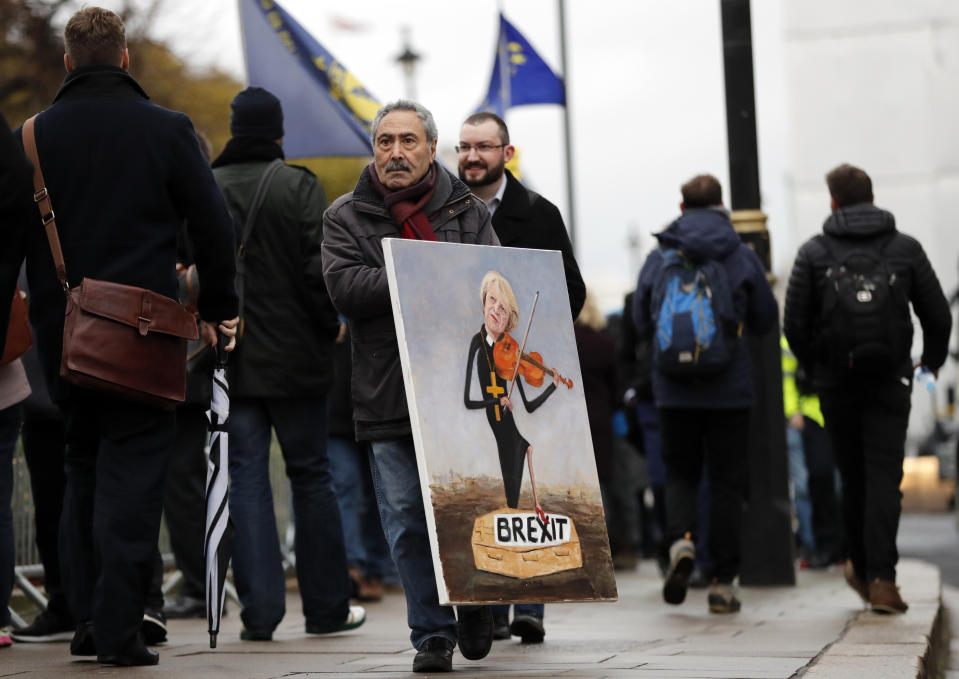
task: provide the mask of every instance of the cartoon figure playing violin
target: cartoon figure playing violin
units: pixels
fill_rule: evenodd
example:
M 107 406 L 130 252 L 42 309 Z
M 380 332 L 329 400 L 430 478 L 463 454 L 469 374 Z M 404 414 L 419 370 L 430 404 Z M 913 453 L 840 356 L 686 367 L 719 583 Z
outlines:
M 496 441 L 508 508 L 517 508 L 522 482 L 524 457 L 528 465 L 533 500 L 537 514 L 544 522 L 547 518 L 538 501 L 532 461 L 532 445 L 518 432 L 512 412 L 513 406 L 510 398 L 513 384 L 517 386 L 527 412 L 532 413 L 550 397 L 560 382 L 571 388 L 572 382 L 563 378 L 558 372 L 542 365 L 540 356 L 536 352 L 523 353 L 525 338 L 520 345 L 508 333 L 516 327 L 519 319 L 517 303 L 509 282 L 497 271 L 489 271 L 483 278 L 480 289 L 485 324 L 471 340 L 467 363 L 464 402 L 467 409 L 485 409 L 488 421 Z M 533 400 L 527 400 L 521 374 L 529 385 L 537 387 L 543 385 L 544 375 L 550 375 L 553 381 Z M 482 395 L 481 401 L 469 398 L 474 362 Z

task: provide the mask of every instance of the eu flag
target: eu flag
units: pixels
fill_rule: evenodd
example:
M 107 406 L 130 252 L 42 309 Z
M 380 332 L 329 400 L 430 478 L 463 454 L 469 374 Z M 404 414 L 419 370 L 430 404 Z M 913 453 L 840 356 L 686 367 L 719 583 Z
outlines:
M 265 88 L 277 96 L 282 103 L 284 115 L 284 148 L 288 159 L 310 159 L 320 157 L 369 157 L 373 154 L 369 136 L 371 123 L 380 105 L 351 72 L 321 45 L 278 4 L 270 0 L 240 0 L 240 16 L 249 84 Z
M 477 111 L 492 111 L 503 117 L 505 109 L 516 106 L 535 104 L 554 104 L 565 105 L 565 95 L 563 82 L 540 57 L 526 39 L 501 13 L 500 18 L 500 27 L 489 92 Z M 503 73 L 508 73 L 508 77 L 503 77 Z

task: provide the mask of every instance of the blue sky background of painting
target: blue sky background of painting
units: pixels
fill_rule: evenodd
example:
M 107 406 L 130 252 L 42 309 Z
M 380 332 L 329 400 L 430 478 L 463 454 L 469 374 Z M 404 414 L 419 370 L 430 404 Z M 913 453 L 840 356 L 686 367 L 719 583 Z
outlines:
M 498 270 L 511 283 L 520 310 L 520 322 L 511 334 L 521 343 L 535 291 L 541 291 L 525 352 L 536 350 L 544 356 L 544 363 L 575 382 L 571 390 L 562 385 L 540 408 L 530 415 L 522 406 L 517 386 L 513 395 L 515 417 L 520 433 L 534 445 L 534 468 L 538 484 L 598 485 L 561 256 L 558 252 L 395 240 L 388 241 L 393 260 L 394 299 L 399 301 L 410 365 L 417 412 L 424 450 L 417 453 L 420 460 L 425 457 L 429 482 L 449 480 L 450 474 L 500 477 L 496 446 L 484 410 L 467 410 L 463 400 L 469 342 L 484 322 L 478 288 L 487 270 Z M 481 397 L 474 366 L 470 387 L 472 399 Z M 528 399 L 534 398 L 541 390 L 524 384 Z

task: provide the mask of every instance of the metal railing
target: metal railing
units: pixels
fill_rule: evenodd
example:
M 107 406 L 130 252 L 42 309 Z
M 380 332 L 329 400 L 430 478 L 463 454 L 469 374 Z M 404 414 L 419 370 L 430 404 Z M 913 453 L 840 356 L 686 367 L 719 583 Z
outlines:
M 33 501 L 29 473 L 19 440 L 13 455 L 13 488 L 12 499 L 15 557 L 15 587 L 41 611 L 46 607 L 46 597 L 42 589 L 43 569 L 36 543 Z M 270 453 L 269 475 L 274 495 L 274 505 L 285 568 L 292 569 L 295 565 L 293 546 L 294 535 L 290 485 L 286 475 L 281 451 L 274 435 Z M 159 544 L 167 572 L 164 580 L 163 593 L 167 595 L 179 586 L 182 577 L 175 567 L 165 520 L 161 525 Z M 10 610 L 14 626 L 18 628 L 26 624 L 21 615 L 11 606 Z M 226 589 L 227 596 L 238 602 L 235 590 L 228 581 Z

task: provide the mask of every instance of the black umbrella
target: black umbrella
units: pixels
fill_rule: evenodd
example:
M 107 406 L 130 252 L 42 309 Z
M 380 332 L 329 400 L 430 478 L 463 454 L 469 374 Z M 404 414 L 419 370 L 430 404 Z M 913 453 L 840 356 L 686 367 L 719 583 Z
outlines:
M 232 550 L 233 528 L 229 513 L 228 500 L 228 436 L 226 425 L 229 415 L 229 397 L 226 373 L 227 354 L 224 348 L 228 343 L 228 338 L 218 332 L 215 367 L 213 374 L 213 392 L 210 409 L 207 413 L 209 421 L 210 441 L 207 458 L 205 558 L 206 584 L 206 600 L 211 648 L 215 648 L 224 604 L 226 575 Z

